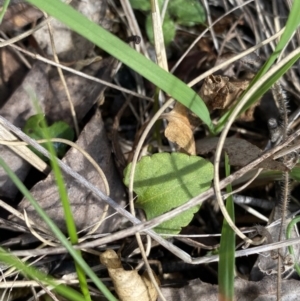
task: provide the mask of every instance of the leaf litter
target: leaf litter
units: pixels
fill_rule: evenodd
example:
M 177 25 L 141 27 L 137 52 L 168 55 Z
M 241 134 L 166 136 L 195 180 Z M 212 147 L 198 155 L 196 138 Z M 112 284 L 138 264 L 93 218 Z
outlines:
M 199 128 L 195 130 L 191 125 L 183 108 L 168 113 L 169 128 L 165 135 L 169 140 L 174 142 L 186 152 L 192 154 L 196 153 L 204 156 L 209 153 L 213 153 L 216 147 L 218 138 L 210 138 L 202 139 L 205 134 L 200 129 L 201 139 L 197 138 L 194 144 L 194 134 L 198 135 Z M 40 99 L 45 102 L 46 112 L 50 112 L 50 118 L 59 120 L 62 119 L 66 120 L 70 123 L 71 119 L 69 115 L 64 113 L 65 106 L 61 103 L 61 99 L 65 97 L 57 78 L 55 84 L 51 74 L 51 83 L 49 89 L 48 68 L 43 64 L 34 63 L 33 69 L 39 69 L 46 74 L 40 76 L 37 72 L 35 75 L 38 80 L 28 77 L 27 81 L 31 84 L 36 83 L 34 90 L 39 94 L 39 89 L 44 88 L 47 93 L 41 93 Z M 235 80 L 231 76 L 238 78 L 240 70 L 237 63 L 231 69 L 232 74 L 228 78 L 226 74 L 218 75 L 212 75 L 221 81 L 224 85 L 213 90 L 213 98 L 207 102 L 215 116 L 231 107 L 238 96 L 244 89 L 237 88 L 232 88 L 231 83 Z M 231 165 L 238 167 L 246 165 L 261 155 L 264 151 L 247 141 L 247 133 L 242 135 L 235 133 L 235 137 L 228 138 L 225 144 L 224 150 L 229 154 Z M 208 300 L 217 300 L 217 288 L 215 285 L 207 284 L 198 280 L 191 280 L 179 288 L 163 287 L 162 290 L 167 300 L 188 300 L 193 299 L 197 300 L 199 296 Z M 271 277 L 264 277 L 261 281 L 254 283 L 237 277 L 235 285 L 236 297 L 245 300 L 274 300 L 274 295 L 275 279 Z M 94 93 L 90 100 L 84 97 L 89 92 L 93 90 L 93 85 L 90 85 L 82 79 L 78 80 L 74 75 L 74 82 L 72 78 L 68 79 L 70 87 L 74 85 L 73 95 L 76 103 L 76 95 L 78 99 L 77 113 L 83 117 L 87 112 L 96 99 L 103 91 L 102 87 Z M 238 53 L 242 44 L 238 39 L 234 40 L 241 32 L 245 33 L 245 28 L 253 30 L 253 24 L 247 19 L 249 15 L 255 16 L 254 10 L 250 10 L 245 9 L 245 18 L 229 15 L 231 18 L 225 30 L 223 25 L 221 29 L 221 34 L 225 37 L 234 22 L 239 23 L 239 31 L 235 31 L 234 27 L 231 28 L 234 33 L 233 37 L 228 38 L 224 44 L 224 49 Z M 32 115 L 32 108 L 29 97 L 27 101 L 18 101 L 26 96 L 24 86 L 20 91 L 21 94 L 15 96 L 14 106 L 4 105 L 3 110 L 4 115 L 11 116 L 14 111 L 15 117 L 8 118 L 17 126 L 23 126 L 25 119 Z M 57 191 L 50 189 L 51 184 L 53 187 L 53 180 L 50 174 L 47 179 L 34 187 L 33 191 L 40 186 L 40 191 L 34 193 L 41 196 L 43 203 L 49 210 L 53 217 L 57 219 L 59 225 L 64 228 L 62 224 L 63 218 L 59 209 L 56 217 Z M 196 46 L 201 50 L 193 53 L 195 55 L 187 58 L 192 61 L 191 68 L 180 77 L 185 77 L 192 73 L 197 69 L 197 73 L 205 71 L 211 67 L 215 61 L 212 57 L 216 58 L 214 46 L 210 39 L 206 37 L 205 49 L 206 53 L 211 53 L 210 59 L 206 61 L 200 56 L 204 54 L 201 43 Z M 99 161 L 103 163 L 111 162 L 112 158 L 109 152 L 110 146 L 105 137 L 103 141 L 98 137 L 83 132 L 78 142 L 88 149 L 88 145 L 84 142 L 93 142 L 93 138 L 98 143 L 103 144 L 103 150 L 101 147 L 101 154 L 97 153 L 96 147 L 92 147 L 92 155 L 96 156 Z M 98 177 L 97 184 L 95 179 L 97 175 L 93 173 L 92 167 L 88 169 L 89 163 L 85 162 L 75 150 L 70 150 L 65 160 L 68 160 L 69 164 L 78 165 L 78 170 L 86 174 L 92 182 L 102 187 Z M 83 219 L 84 213 L 80 204 L 80 197 L 84 197 L 90 203 L 91 196 L 81 191 L 80 187 L 75 187 L 67 183 L 71 193 L 72 199 L 75 200 L 73 208 L 78 211 L 78 225 L 80 229 L 91 222 Z M 202 208 L 205 216 L 201 215 L 202 207 L 200 211 L 196 216 L 205 233 L 213 230 L 218 232 L 218 223 L 219 215 L 213 214 L 208 208 Z M 292 300 L 297 297 L 298 280 L 283 280 L 282 287 L 282 300 Z M 120 191 L 120 195 L 124 193 L 118 177 L 115 173 L 113 164 L 108 164 L 113 170 L 106 171 L 106 175 L 111 175 L 113 186 L 112 192 Z M 264 163 L 260 166 L 270 170 L 286 170 L 285 166 L 279 161 L 270 160 Z M 94 131 L 98 131 L 98 127 L 104 132 L 106 131 L 101 123 L 101 116 L 93 119 L 94 123 L 90 123 L 85 127 L 91 127 Z M 110 231 L 118 228 L 118 223 L 122 223 L 118 217 L 110 223 L 103 224 L 103 228 L 100 232 L 105 230 Z M 222 7 L 223 3 L 215 7 L 211 5 L 210 9 L 214 18 L 220 15 L 220 9 L 226 11 L 227 8 Z M 176 43 L 180 42 L 187 43 L 179 30 L 176 36 Z M 3 189 L 3 193 L 11 193 L 10 198 L 14 198 L 16 193 L 11 185 L 12 191 L 8 188 Z M 209 273 L 202 265 L 198 277 L 204 277 Z M 8 156 L 11 160 L 11 164 L 18 161 L 19 158 L 10 153 Z M 28 173 L 29 164 L 20 175 L 23 181 Z M 163 263 L 169 260 L 165 252 L 161 257 L 157 256 Z M 98 200 L 96 213 L 101 214 L 103 209 Z M 253 120 L 253 113 L 255 106 L 247 119 L 241 119 L 245 121 Z M 42 44 L 43 35 L 41 36 L 36 35 L 36 39 Z M 268 189 L 268 194 L 272 195 L 272 185 L 270 184 Z M 117 190 L 114 191 L 115 179 L 117 179 Z M 194 248 L 188 248 L 186 252 L 194 252 Z M 25 200 L 23 200 L 20 205 L 26 207 Z M 266 11 L 271 4 L 258 4 L 261 5 L 266 5 Z M 22 160 L 20 164 L 22 167 L 26 165 Z M 218 58 L 222 58 L 224 53 L 220 53 Z M 90 43 L 87 52 L 92 50 Z M 19 172 L 19 167 L 15 167 L 15 171 Z M 45 50 L 50 50 L 48 43 Z M 49 187 L 43 186 L 48 181 Z M 222 42 L 223 40 L 218 37 L 218 42 Z M 187 136 L 182 135 L 183 131 L 187 133 Z M 250 43 L 248 40 L 246 43 L 248 48 Z M 293 86 L 293 90 L 297 91 L 297 87 Z M 282 12 L 287 11 L 282 6 Z M 29 211 L 32 215 L 37 220 L 33 213 Z M 28 75 L 34 73 L 30 71 Z M 201 86 L 196 88 L 201 90 Z M 214 9 L 218 8 L 217 13 Z M 285 87 L 289 88 L 288 83 Z M 86 7 L 90 5 L 89 1 Z M 25 109 L 22 107 L 25 103 Z M 167 133 L 171 130 L 171 134 Z M 187 276 L 185 280 L 189 280 Z M 206 222 L 201 224 L 202 221 Z
M 100 113 L 96 113 L 83 130 L 77 142 L 77 144 L 88 152 L 100 166 L 105 174 L 111 190 L 111 197 L 116 200 L 121 204 L 124 204 L 124 190 L 121 182 L 118 176 L 117 171 L 112 160 L 109 143 L 107 139 Z M 71 176 L 65 176 L 64 178 L 75 222 L 78 231 L 87 230 L 100 220 L 105 208 L 105 203 L 100 200 L 73 180 Z M 36 184 L 31 190 L 33 197 L 38 200 L 40 205 L 62 231 L 66 232 L 65 218 L 64 213 L 55 183 L 54 175 L 51 172 L 46 179 Z M 67 153 L 63 160 L 67 164 L 75 171 L 79 173 L 102 191 L 106 191 L 103 181 L 99 177 L 98 173 L 86 158 L 77 150 L 72 148 Z M 35 221 L 39 225 L 46 227 L 42 220 L 27 200 L 23 199 L 17 208 L 21 211 L 26 210 L 28 217 Z M 98 231 L 103 233 L 115 230 L 121 222 L 117 215 L 109 219 L 104 221 Z M 114 211 L 110 208 L 107 214 L 111 215 Z

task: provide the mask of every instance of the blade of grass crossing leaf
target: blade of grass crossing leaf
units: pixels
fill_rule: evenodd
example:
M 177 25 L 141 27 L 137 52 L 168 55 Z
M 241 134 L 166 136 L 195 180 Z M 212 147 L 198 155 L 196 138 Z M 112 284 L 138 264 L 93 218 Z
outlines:
M 53 171 L 56 184 L 57 185 L 60 198 L 63 207 L 65 219 L 66 224 L 69 237 L 72 244 L 78 244 L 78 239 L 75 222 L 73 216 L 72 211 L 68 197 L 67 191 L 65 186 L 62 174 L 55 157 L 55 150 L 53 144 L 50 140 L 51 138 L 46 122 L 43 117 L 40 121 L 41 128 L 43 128 L 43 138 L 48 140 L 46 143 L 48 149 L 51 155 L 51 159 L 50 161 Z M 75 260 L 75 267 L 79 282 L 81 290 L 84 296 L 86 301 L 91 301 L 91 297 L 89 291 L 85 274 L 79 264 Z M 33 94 L 32 97 L 36 111 L 40 114 L 42 114 L 42 110 L 39 106 L 38 101 Z M 80 250 L 77 250 L 78 255 L 81 257 L 82 255 Z
M 0 14 L 0 23 L 1 25 L 4 16 L 10 3 L 10 0 L 5 0 L 2 7 Z
M 28 190 L 24 185 L 8 166 L 1 157 L 0 159 L 0 165 L 5 171 L 20 191 L 27 199 L 31 204 L 36 211 L 45 222 L 48 226 L 50 230 L 54 233 L 57 238 L 67 250 L 69 253 L 91 279 L 95 283 L 96 287 L 100 290 L 107 299 L 111 301 L 115 301 L 117 300 L 100 280 L 87 264 L 72 246 L 69 242 L 64 235 L 56 225 L 48 216 L 33 197 Z
M 66 298 L 71 301 L 83 301 L 84 299 L 83 295 L 82 295 L 75 290 L 62 284 L 58 285 L 56 284 L 55 279 L 41 272 L 33 267 L 27 265 L 11 254 L 5 251 L 4 249 L 0 248 L 0 261 L 12 266 L 16 268 L 29 278 L 43 282 L 50 286 L 54 287 L 56 292 L 60 295 Z
M 221 239 L 219 253 L 218 278 L 219 290 L 219 301 L 229 301 L 234 300 L 234 283 L 235 261 L 235 233 L 228 224 L 226 220 L 224 219 L 223 223 Z M 226 208 L 232 220 L 234 221 L 234 204 L 231 196 L 226 199 Z M 229 160 L 227 154 L 225 154 L 225 168 L 226 176 L 230 176 L 230 169 Z M 230 184 L 226 188 L 227 193 L 232 192 L 232 188 Z
M 213 127 L 208 110 L 202 99 L 190 88 L 176 77 L 162 69 L 139 53 L 134 50 L 128 45 L 101 27 L 86 18 L 71 7 L 58 0 L 26 0 L 30 3 L 45 11 L 69 27 L 76 32 L 88 39 L 107 52 L 140 74 L 194 112 L 209 128 L 213 133 Z

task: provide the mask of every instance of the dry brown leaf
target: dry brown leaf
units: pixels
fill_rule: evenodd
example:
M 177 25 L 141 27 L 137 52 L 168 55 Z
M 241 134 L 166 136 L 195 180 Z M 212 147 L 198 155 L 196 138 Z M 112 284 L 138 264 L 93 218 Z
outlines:
M 223 149 L 226 151 L 229 157 L 230 165 L 235 166 L 244 166 L 256 159 L 262 154 L 262 150 L 256 146 L 247 141 L 246 140 L 234 137 L 226 138 Z M 216 137 L 212 138 L 207 138 L 196 141 L 196 145 L 197 155 L 201 155 L 206 154 L 215 150 L 219 140 L 219 138 Z M 269 158 L 258 165 L 261 167 L 269 170 L 273 170 L 288 171 L 287 167 L 281 162 Z
M 120 260 L 118 256 L 114 250 L 109 249 L 101 254 L 100 259 L 101 263 L 107 267 L 110 276 L 113 282 L 116 291 L 121 301 L 153 301 L 157 300 L 158 295 L 156 290 L 152 283 L 146 275 L 140 276 L 136 270 L 126 271 L 123 268 Z
M 231 108 L 235 103 L 244 90 L 249 86 L 249 80 L 234 80 L 224 76 L 216 75 L 217 76 L 211 75 L 204 79 L 204 82 L 199 92 L 199 94 L 203 100 L 207 105 L 210 111 L 213 111 L 218 109 L 223 110 L 227 110 Z M 248 109 L 245 113 L 241 115 L 240 119 L 244 121 L 249 121 L 253 120 L 254 109 L 257 104 Z
M 12 3 L 8 8 L 4 16 L 3 21 L 0 27 L 1 30 L 5 32 L 8 31 L 15 31 L 19 30 L 27 25 L 36 21 L 43 16 L 43 14 L 40 10 L 36 9 L 36 8 L 24 3 Z
M 194 140 L 192 128 L 188 116 L 188 112 L 185 106 L 177 102 L 173 110 L 168 113 L 163 115 L 169 122 L 167 127 L 165 131 L 165 136 L 172 142 L 177 144 L 181 148 L 191 155 L 195 155 L 196 153 L 195 141 Z

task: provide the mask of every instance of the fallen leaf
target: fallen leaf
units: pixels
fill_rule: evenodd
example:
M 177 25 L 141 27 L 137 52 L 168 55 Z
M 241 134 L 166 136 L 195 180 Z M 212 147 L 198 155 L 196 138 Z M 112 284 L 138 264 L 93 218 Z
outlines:
M 210 111 L 219 110 L 227 110 L 233 107 L 241 94 L 247 88 L 249 84 L 249 80 L 242 80 L 232 79 L 228 77 L 217 75 L 211 75 L 204 79 L 204 82 L 200 89 L 199 94 L 203 100 L 207 105 Z M 240 120 L 247 121 L 253 120 L 253 115 L 255 107 L 258 103 L 257 103 L 240 116 Z
M 88 53 L 92 51 L 94 47 L 93 43 L 73 31 L 68 27 L 57 20 L 54 19 L 50 22 L 53 30 L 53 38 L 55 42 L 55 51 L 60 60 L 64 60 L 66 62 L 76 61 L 82 59 L 87 56 Z M 78 11 L 94 22 L 99 24 L 106 29 L 112 29 L 112 21 L 110 16 L 112 12 L 107 5 L 106 1 L 100 0 L 98 1 L 90 0 L 71 2 L 69 6 L 73 6 Z M 33 35 L 41 49 L 43 49 L 46 56 L 53 56 L 53 51 L 51 44 L 47 26 L 45 26 L 34 32 Z
M 114 164 L 111 153 L 111 148 L 107 138 L 105 129 L 99 110 L 85 127 L 76 143 L 93 157 L 102 169 L 107 179 L 111 193 L 110 197 L 121 205 L 124 205 L 124 189 L 121 181 Z M 67 191 L 77 230 L 82 230 L 92 226 L 100 220 L 105 208 L 106 203 L 97 197 L 77 182 L 70 176 L 63 173 L 65 184 Z M 46 179 L 38 183 L 31 189 L 31 193 L 48 215 L 65 234 L 66 232 L 66 226 L 64 213 L 54 177 L 53 172 L 51 172 Z M 96 170 L 84 156 L 76 148 L 71 148 L 67 153 L 63 159 L 64 162 L 94 185 L 104 192 L 105 186 L 103 181 Z M 47 226 L 25 197 L 19 204 L 18 209 L 22 212 L 26 210 L 28 217 L 46 228 Z M 117 214 L 103 221 L 97 232 L 100 233 L 113 231 L 119 226 L 121 219 Z M 114 213 L 115 209 L 109 208 L 107 215 Z M 19 221 L 14 218 L 12 220 Z
M 140 276 L 136 270 L 131 270 L 127 271 L 123 269 L 121 262 L 118 256 L 114 250 L 109 249 L 100 255 L 100 259 L 101 263 L 107 267 L 110 276 L 113 282 L 115 290 L 119 297 L 121 301 L 131 301 L 135 300 L 142 301 L 156 301 L 158 296 L 157 292 L 153 284 L 147 275 Z
M 185 106 L 184 106 L 178 102 L 176 102 L 174 109 L 170 112 L 162 115 L 169 121 L 167 128 L 165 130 L 165 136 L 172 142 L 177 144 L 181 148 L 191 155 L 196 155 L 195 141 L 193 135 L 192 127 L 189 120 L 188 116 L 188 112 Z
M 1 115 L 16 126 L 20 127 L 24 126 L 25 120 L 27 118 L 31 115 L 35 114 L 35 111 L 31 97 L 26 91 L 30 86 L 31 91 L 35 91 L 36 98 L 42 103 L 44 102 L 46 92 L 49 88 L 49 82 L 47 76 L 47 69 L 44 64 L 36 63 L 28 73 L 22 83 L 3 106 L 0 111 Z M 0 145 L 1 156 L 19 178 L 22 182 L 25 179 L 30 169 L 30 164 L 21 158 L 6 146 Z M 12 182 L 3 169 L 0 169 L 0 193 L 2 197 L 10 198 L 13 199 L 18 192 L 16 185 Z
M 31 23 L 35 22 L 43 16 L 43 12 L 34 7 L 28 4 L 22 3 L 17 3 L 9 6 L 4 16 L 3 21 L 0 27 L 1 31 L 5 31 L 3 32 L 10 31 L 16 31 L 20 30 L 27 25 Z
M 235 166 L 241 167 L 246 165 L 258 158 L 263 152 L 261 149 L 247 141 L 246 140 L 234 137 L 226 138 L 223 148 L 227 153 L 229 157 L 230 165 Z M 215 137 L 213 138 L 207 138 L 196 141 L 196 149 L 198 155 L 203 155 L 213 151 L 216 149 L 219 139 L 220 138 Z M 269 170 L 273 170 L 288 171 L 287 167 L 281 162 L 269 158 L 265 160 L 257 166 Z

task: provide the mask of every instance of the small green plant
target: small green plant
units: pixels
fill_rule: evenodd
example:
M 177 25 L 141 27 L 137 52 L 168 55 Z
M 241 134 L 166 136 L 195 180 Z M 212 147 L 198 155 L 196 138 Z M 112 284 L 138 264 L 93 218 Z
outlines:
M 180 153 L 160 153 L 150 156 L 145 156 L 137 163 L 134 180 L 134 191 L 138 194 L 138 199 L 135 206 L 145 211 L 148 220 L 167 212 L 174 208 L 183 204 L 192 198 L 205 191 L 211 186 L 211 181 L 213 177 L 213 166 L 209 161 L 197 156 L 191 156 Z M 201 205 L 199 205 L 161 224 L 155 228 L 156 232 L 163 234 L 176 234 L 180 232 L 181 228 L 189 224 L 193 217 L 194 213 L 198 211 Z M 124 170 L 124 183 L 129 186 L 131 164 Z
M 162 29 L 163 31 L 165 44 L 168 45 L 174 39 L 176 31 L 176 24 L 189 27 L 193 26 L 197 24 L 204 23 L 206 19 L 205 12 L 199 1 L 195 0 L 173 0 L 169 2 L 167 10 L 165 15 Z M 145 25 L 146 32 L 150 42 L 153 44 L 154 42 L 153 33 L 153 29 L 151 14 L 151 4 L 149 0 L 130 0 L 132 8 L 143 11 L 147 14 Z M 159 0 L 160 10 L 162 7 L 165 0 Z
M 44 139 L 45 135 L 45 127 L 42 125 L 46 122 L 44 114 L 37 114 L 30 117 L 27 121 L 23 129 L 26 134 L 35 140 Z M 52 138 L 63 138 L 72 141 L 74 138 L 74 132 L 72 128 L 66 123 L 62 121 L 58 121 L 47 127 L 47 131 L 51 139 Z M 59 142 L 54 142 L 53 145 L 57 156 L 61 158 L 66 153 L 67 145 Z M 44 160 L 47 159 L 32 147 L 30 145 L 29 147 L 31 150 Z M 41 145 L 47 148 L 46 143 Z

